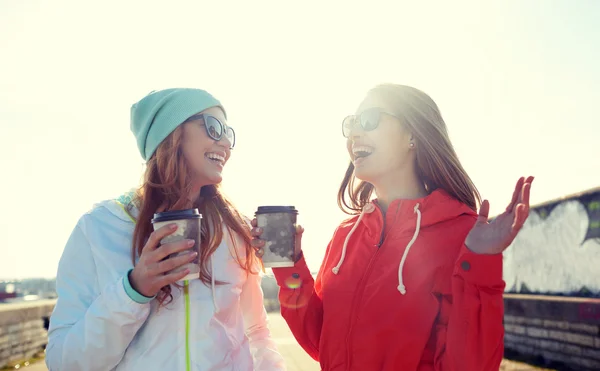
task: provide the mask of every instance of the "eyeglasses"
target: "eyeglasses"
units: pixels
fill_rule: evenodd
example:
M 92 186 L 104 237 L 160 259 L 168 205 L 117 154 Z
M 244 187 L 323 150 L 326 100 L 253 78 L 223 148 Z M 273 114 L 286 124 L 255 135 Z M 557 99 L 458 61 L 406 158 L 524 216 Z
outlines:
M 392 116 L 398 118 L 398 116 L 390 113 L 386 112 L 379 108 L 370 108 L 365 110 L 358 115 L 350 115 L 345 118 L 342 123 L 342 133 L 345 138 L 349 138 L 352 130 L 359 124 L 364 131 L 371 131 L 377 128 L 382 114 Z
M 215 141 L 219 141 L 225 136 L 231 144 L 229 149 L 233 149 L 235 145 L 235 133 L 233 129 L 225 124 L 223 124 L 220 120 L 213 116 L 201 113 L 192 116 L 187 119 L 186 122 L 192 121 L 200 119 L 203 121 L 208 136 Z

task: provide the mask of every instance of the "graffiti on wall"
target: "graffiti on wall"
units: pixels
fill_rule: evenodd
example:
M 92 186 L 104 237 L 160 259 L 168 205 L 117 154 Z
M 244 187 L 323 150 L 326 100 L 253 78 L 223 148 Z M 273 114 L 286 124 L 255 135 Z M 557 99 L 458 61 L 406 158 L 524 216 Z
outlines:
M 600 296 L 600 189 L 594 191 L 531 209 L 530 215 L 526 223 L 504 255 L 504 276 L 508 292 L 551 294 L 583 296 Z

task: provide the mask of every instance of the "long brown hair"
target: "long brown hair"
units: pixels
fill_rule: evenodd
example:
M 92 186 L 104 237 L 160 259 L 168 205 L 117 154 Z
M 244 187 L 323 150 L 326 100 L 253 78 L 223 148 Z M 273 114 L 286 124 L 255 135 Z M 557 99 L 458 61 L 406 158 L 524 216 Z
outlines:
M 472 209 L 476 211 L 481 199 L 479 192 L 461 164 L 450 140 L 446 125 L 436 104 L 427 94 L 410 86 L 391 84 L 381 84 L 368 91 L 368 95 L 376 95 L 386 102 L 396 115 L 401 118 L 406 128 L 413 136 L 415 143 L 417 175 L 428 193 L 441 188 L 454 198 L 467 205 Z M 343 212 L 353 215 L 359 213 L 365 205 L 370 201 L 374 188 L 372 184 L 361 180 L 358 185 L 355 184 L 354 165 L 350 162 L 338 192 L 338 205 Z
M 222 222 L 226 225 L 233 244 L 234 257 L 240 266 L 249 273 L 253 273 L 252 268 L 255 262 L 255 256 L 250 244 L 251 240 L 250 229 L 243 217 L 229 200 L 220 192 L 219 185 L 210 185 L 202 187 L 199 198 L 193 202 L 188 199 L 193 186 L 189 170 L 182 149 L 183 129 L 181 125 L 162 142 L 147 163 L 143 184 L 136 192 L 133 203 L 139 207 L 139 213 L 133 234 L 132 257 L 134 264 L 153 230 L 151 220 L 156 212 L 193 208 L 198 208 L 203 217 L 201 247 L 199 256 L 200 278 L 207 285 L 211 283 L 210 258 L 222 241 L 223 231 Z M 172 300 L 171 288 L 169 285 L 162 288 L 157 297 L 161 306 L 167 299 Z M 240 258 L 236 245 L 236 234 L 244 241 L 246 259 L 244 263 Z

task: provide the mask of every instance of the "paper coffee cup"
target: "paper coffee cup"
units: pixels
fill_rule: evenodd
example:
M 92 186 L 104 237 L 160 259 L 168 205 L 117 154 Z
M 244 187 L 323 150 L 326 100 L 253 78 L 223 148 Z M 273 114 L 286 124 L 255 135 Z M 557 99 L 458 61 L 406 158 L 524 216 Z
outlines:
M 159 213 L 155 213 L 152 222 L 154 231 L 166 225 L 174 223 L 179 227 L 171 234 L 161 240 L 161 244 L 171 243 L 187 239 L 192 239 L 196 242 L 189 250 L 185 250 L 181 252 L 169 255 L 169 258 L 194 251 L 199 252 L 194 260 L 165 274 L 181 271 L 187 269 L 191 272 L 184 277 L 179 281 L 199 279 L 200 270 L 199 261 L 201 241 L 201 224 L 202 216 L 197 209 L 185 209 L 187 210 L 168 211 Z
M 271 268 L 280 267 L 290 267 L 294 266 L 296 257 L 296 248 L 295 244 L 296 238 L 296 225 L 298 212 L 294 206 L 262 206 L 257 209 L 255 215 L 257 222 L 257 226 L 263 229 L 261 237 L 265 242 L 263 249 L 264 253 L 262 257 L 263 266 Z

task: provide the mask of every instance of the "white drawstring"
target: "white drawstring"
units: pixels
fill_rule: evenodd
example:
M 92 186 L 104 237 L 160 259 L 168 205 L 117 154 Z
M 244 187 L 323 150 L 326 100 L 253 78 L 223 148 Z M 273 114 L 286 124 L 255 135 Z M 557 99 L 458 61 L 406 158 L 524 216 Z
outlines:
M 408 253 L 419 235 L 421 223 L 421 216 L 420 205 L 417 203 L 414 208 L 414 212 L 417 216 L 415 231 L 412 238 L 407 245 L 404 252 L 398 268 L 398 290 L 402 295 L 406 294 L 406 287 L 403 281 L 403 269 Z M 333 273 L 337 275 L 344 261 L 348 245 L 350 238 L 358 226 L 365 214 L 373 212 L 375 208 L 373 204 L 369 203 L 364 207 L 362 212 L 347 236 L 344 243 L 340 259 L 337 265 L 332 270 Z
M 332 272 L 337 275 L 342 264 L 345 258 L 348 243 L 351 236 L 357 228 L 365 213 L 372 213 L 375 209 L 374 205 L 368 202 L 364 207 L 359 217 L 351 230 L 347 236 L 344 243 L 342 251 L 341 257 L 336 267 L 332 268 Z
M 403 269 L 408 253 L 410 249 L 416 240 L 418 236 L 420 230 L 421 218 L 421 213 L 419 209 L 419 204 L 417 203 L 414 208 L 414 211 L 417 215 L 417 219 L 415 231 L 412 238 L 407 245 L 404 252 L 399 266 L 398 273 L 399 284 L 398 287 L 399 292 L 403 295 L 406 293 L 406 288 L 403 282 L 403 276 L 402 278 Z

